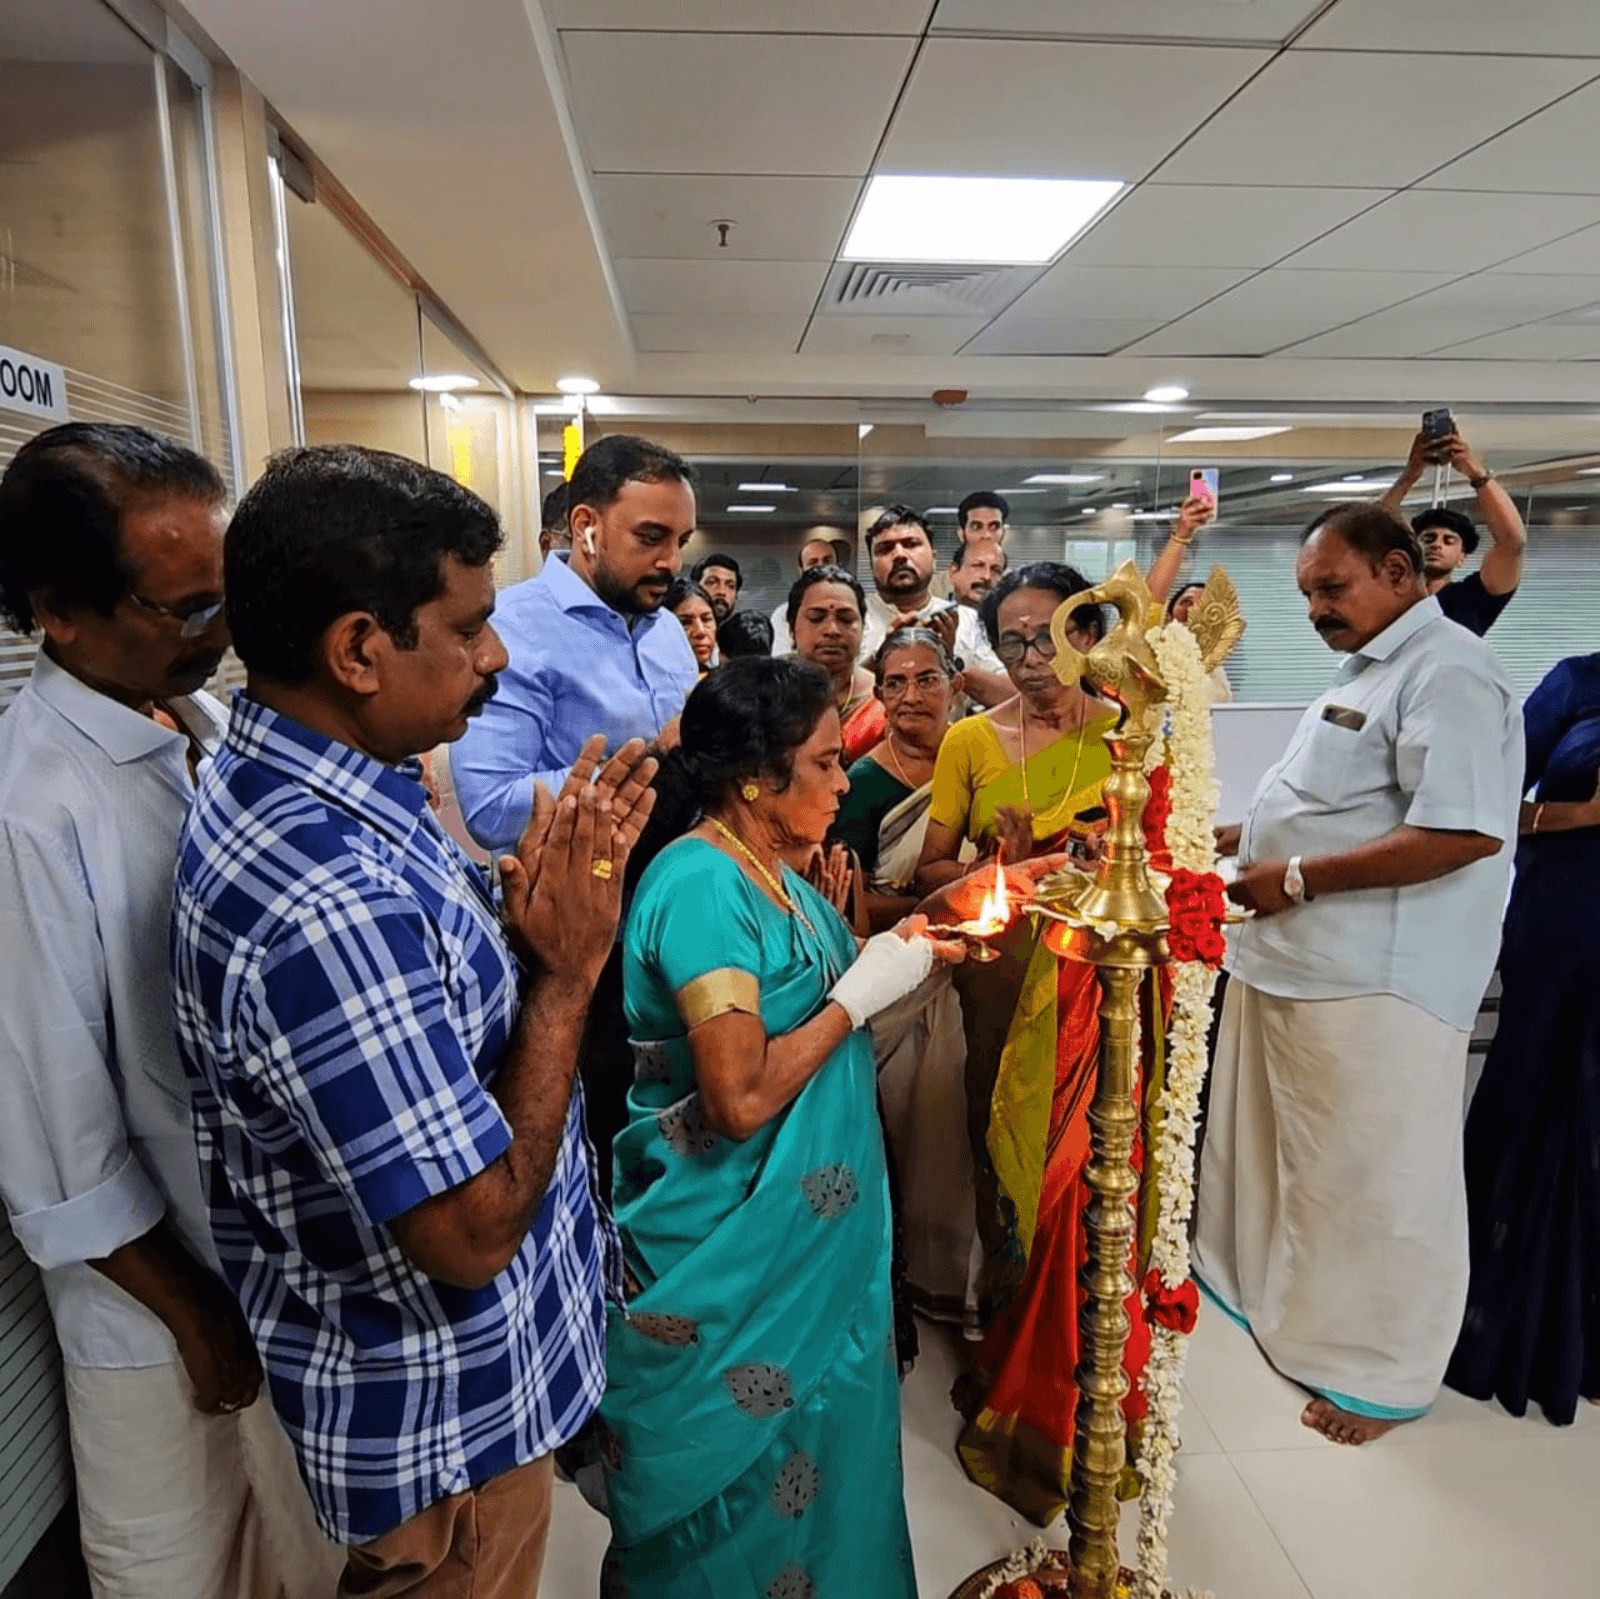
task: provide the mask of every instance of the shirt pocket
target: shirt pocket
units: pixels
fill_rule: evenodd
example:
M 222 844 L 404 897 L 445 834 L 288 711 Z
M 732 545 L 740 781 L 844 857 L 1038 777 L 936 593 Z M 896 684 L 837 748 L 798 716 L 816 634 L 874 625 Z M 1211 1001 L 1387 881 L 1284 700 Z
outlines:
M 1298 756 L 1285 776 L 1290 786 L 1305 798 L 1334 806 L 1367 786 L 1364 775 L 1374 731 L 1370 723 L 1358 730 L 1325 720 L 1317 720 Z

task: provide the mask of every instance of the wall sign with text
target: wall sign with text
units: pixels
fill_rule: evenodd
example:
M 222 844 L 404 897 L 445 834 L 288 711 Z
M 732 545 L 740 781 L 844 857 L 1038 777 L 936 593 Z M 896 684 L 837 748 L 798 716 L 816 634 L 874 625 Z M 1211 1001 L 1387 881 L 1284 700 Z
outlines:
M 62 366 L 27 353 L 0 345 L 0 409 L 18 412 L 55 421 L 68 421 L 65 374 Z

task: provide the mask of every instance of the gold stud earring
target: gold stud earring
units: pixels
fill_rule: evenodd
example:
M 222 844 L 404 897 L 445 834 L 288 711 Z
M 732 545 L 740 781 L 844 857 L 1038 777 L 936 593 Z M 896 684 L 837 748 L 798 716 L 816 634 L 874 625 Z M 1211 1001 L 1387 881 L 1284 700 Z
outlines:
M 740 789 L 741 797 L 748 803 L 752 803 L 759 797 L 760 791 L 758 785 L 753 782 L 745 782 Z

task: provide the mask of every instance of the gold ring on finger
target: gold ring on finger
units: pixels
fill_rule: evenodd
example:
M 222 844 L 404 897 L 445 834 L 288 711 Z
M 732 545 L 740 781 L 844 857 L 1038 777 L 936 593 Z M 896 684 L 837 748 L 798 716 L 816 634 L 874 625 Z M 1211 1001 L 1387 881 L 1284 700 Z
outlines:
M 609 880 L 613 877 L 614 863 L 609 859 L 600 859 L 594 861 L 591 866 L 591 872 L 594 877 L 603 880 Z

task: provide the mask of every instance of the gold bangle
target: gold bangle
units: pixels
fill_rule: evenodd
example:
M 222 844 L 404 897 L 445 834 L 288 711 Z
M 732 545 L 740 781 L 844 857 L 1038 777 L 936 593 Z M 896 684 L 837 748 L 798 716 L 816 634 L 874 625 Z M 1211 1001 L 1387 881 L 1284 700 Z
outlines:
M 1532 823 L 1530 830 L 1530 835 L 1537 834 L 1539 830 L 1542 815 L 1546 807 L 1544 803 L 1539 803 L 1535 807 Z
M 1193 540 L 1193 534 L 1185 537 L 1174 532 L 1168 535 L 1170 540 L 1185 546 L 1192 544 Z

